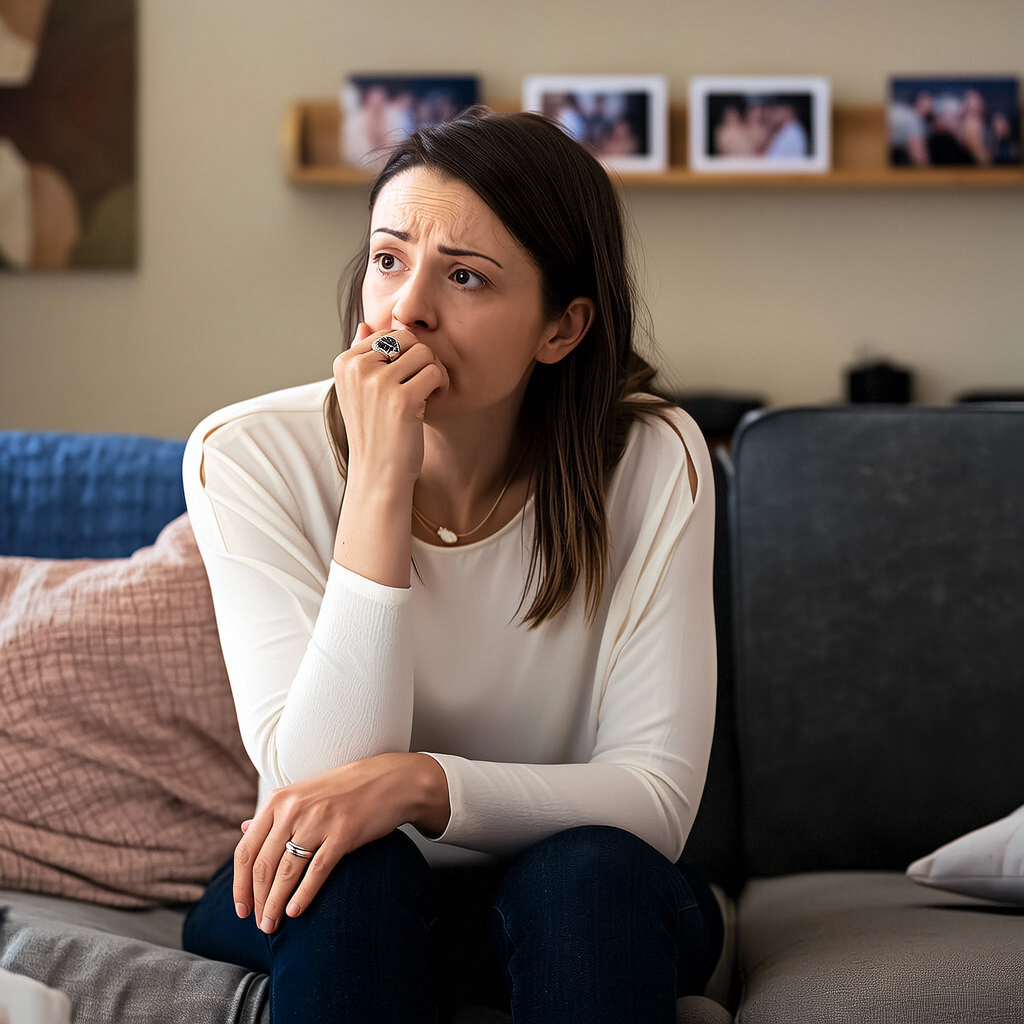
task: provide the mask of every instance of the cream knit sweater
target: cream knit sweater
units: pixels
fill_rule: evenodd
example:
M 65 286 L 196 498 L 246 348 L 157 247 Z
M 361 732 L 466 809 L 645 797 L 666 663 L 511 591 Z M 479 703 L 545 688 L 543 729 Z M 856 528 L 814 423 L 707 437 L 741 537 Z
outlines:
M 212 414 L 195 429 L 185 453 L 184 483 L 192 525 L 208 570 L 222 643 L 244 743 L 262 778 L 261 792 L 377 752 L 415 750 L 431 753 L 447 775 L 452 812 L 445 834 L 432 842 L 414 834 L 433 863 L 473 857 L 463 851 L 510 852 L 576 824 L 608 824 L 633 832 L 674 861 L 679 855 L 694 819 L 704 782 L 713 729 L 716 675 L 712 582 L 714 515 L 713 478 L 705 444 L 693 422 L 680 411 L 672 420 L 682 436 L 655 416 L 635 422 L 607 490 L 611 564 L 597 618 L 587 625 L 580 592 L 560 615 L 531 631 L 518 622 L 533 530 L 533 502 L 498 533 L 468 545 L 444 549 L 415 540 L 413 586 L 396 590 L 365 579 L 331 561 L 343 485 L 326 434 L 322 405 L 330 380 L 258 397 Z M 693 459 L 698 484 L 691 497 L 686 453 Z

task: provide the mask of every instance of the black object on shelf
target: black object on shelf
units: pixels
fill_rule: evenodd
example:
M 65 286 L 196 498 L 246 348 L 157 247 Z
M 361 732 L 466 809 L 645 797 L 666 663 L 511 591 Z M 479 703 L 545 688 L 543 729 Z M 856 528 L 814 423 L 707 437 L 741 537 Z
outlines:
M 877 403 L 906 404 L 912 400 L 912 372 L 884 361 L 852 367 L 847 373 L 847 390 L 849 403 Z

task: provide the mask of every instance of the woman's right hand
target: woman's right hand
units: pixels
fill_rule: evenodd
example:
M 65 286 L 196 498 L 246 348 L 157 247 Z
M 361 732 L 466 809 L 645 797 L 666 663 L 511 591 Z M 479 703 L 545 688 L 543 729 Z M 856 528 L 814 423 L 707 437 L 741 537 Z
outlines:
M 423 458 L 423 423 L 428 397 L 448 387 L 448 373 L 428 346 L 422 343 L 408 330 L 370 331 L 368 325 L 361 323 L 350 348 L 336 357 L 333 368 L 336 392 L 345 426 L 349 450 L 349 487 L 364 477 L 373 481 L 375 487 L 392 485 L 411 488 L 419 475 Z M 389 363 L 383 354 L 372 349 L 373 342 L 384 336 L 394 337 L 400 345 L 400 355 Z
M 243 837 L 235 850 L 233 892 L 237 916 L 245 918 L 255 909 L 256 925 L 269 935 L 276 930 L 285 916 L 296 917 L 306 909 L 342 856 L 410 821 L 427 834 L 438 836 L 446 829 L 451 810 L 446 774 L 436 760 L 422 753 L 387 753 L 346 764 L 273 791 L 260 812 L 242 824 Z M 288 839 L 314 854 L 306 861 L 287 850 Z
M 334 548 L 334 560 L 357 574 L 387 586 L 404 588 L 410 585 L 412 493 L 423 463 L 423 424 L 427 401 L 435 392 L 448 389 L 448 373 L 429 348 L 407 330 L 373 332 L 362 323 L 350 348 L 334 361 L 334 381 L 348 441 L 346 490 Z M 374 341 L 387 334 L 399 341 L 400 355 L 391 361 L 371 347 Z

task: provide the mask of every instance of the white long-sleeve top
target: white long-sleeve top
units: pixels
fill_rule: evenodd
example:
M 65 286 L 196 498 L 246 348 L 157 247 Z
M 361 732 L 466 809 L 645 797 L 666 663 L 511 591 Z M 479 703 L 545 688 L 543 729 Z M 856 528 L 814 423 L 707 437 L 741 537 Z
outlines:
M 597 616 L 587 623 L 581 585 L 565 610 L 531 630 L 520 622 L 531 599 L 522 600 L 533 535 L 533 501 L 500 531 L 478 542 L 446 548 L 413 539 L 414 574 L 408 590 L 379 585 L 331 561 L 344 483 L 328 441 L 323 408 L 330 380 L 247 400 L 208 416 L 193 432 L 184 457 L 184 483 L 190 519 L 207 568 L 242 737 L 261 778 L 261 801 L 270 789 L 379 752 L 418 750 L 434 756 L 447 776 L 452 813 L 446 831 L 431 843 L 414 834 L 432 862 L 445 862 L 444 848 L 505 854 L 577 824 L 606 824 L 631 831 L 674 861 L 682 851 L 703 789 L 713 730 L 716 676 L 712 581 L 714 514 L 713 477 L 704 440 L 683 411 L 671 412 L 673 427 L 654 415 L 636 420 L 606 491 L 611 560 Z M 695 495 L 690 489 L 688 455 L 697 476 Z

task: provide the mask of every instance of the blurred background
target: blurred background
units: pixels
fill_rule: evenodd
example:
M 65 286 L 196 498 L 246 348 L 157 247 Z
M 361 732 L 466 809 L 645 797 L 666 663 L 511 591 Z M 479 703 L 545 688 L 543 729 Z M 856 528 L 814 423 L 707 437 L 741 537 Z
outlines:
M 492 3 L 488 0 L 391 0 L 387 5 L 311 0 L 138 0 L 137 176 L 139 229 L 135 269 L 0 275 L 0 428 L 138 432 L 182 438 L 209 410 L 261 392 L 327 376 L 341 340 L 336 303 L 337 280 L 363 235 L 367 189 L 297 187 L 283 173 L 280 137 L 285 108 L 293 98 L 336 96 L 343 77 L 354 72 L 476 72 L 486 101 L 516 101 L 528 73 L 651 73 L 667 75 L 672 102 L 685 103 L 689 78 L 698 74 L 820 74 L 829 78 L 838 105 L 884 104 L 888 75 L 1023 74 L 1024 4 L 1017 0 L 659 0 Z M 625 191 L 643 287 L 670 390 L 757 393 L 773 404 L 830 402 L 845 398 L 848 366 L 881 355 L 913 369 L 916 400 L 943 403 L 966 391 L 1024 388 L 1024 188 L 859 189 L 654 189 L 631 186 Z

